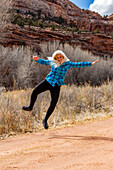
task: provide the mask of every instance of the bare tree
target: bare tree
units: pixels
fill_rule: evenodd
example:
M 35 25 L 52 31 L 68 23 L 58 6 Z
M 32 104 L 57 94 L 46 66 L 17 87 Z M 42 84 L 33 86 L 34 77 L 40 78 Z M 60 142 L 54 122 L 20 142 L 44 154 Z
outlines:
M 9 8 L 10 10 L 12 8 L 11 3 L 12 5 L 12 0 L 0 0 L 0 36 L 2 39 L 1 38 L 1 42 L 3 38 L 5 33 L 5 28 L 9 22 L 10 20 L 10 16 L 11 16 L 9 12 Z

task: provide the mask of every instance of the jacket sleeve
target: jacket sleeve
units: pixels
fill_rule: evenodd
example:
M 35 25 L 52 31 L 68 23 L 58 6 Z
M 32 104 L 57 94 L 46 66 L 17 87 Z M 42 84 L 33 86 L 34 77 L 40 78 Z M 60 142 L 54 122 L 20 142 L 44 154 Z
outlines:
M 50 60 L 39 59 L 34 61 L 42 65 L 50 65 Z
M 92 62 L 73 62 L 69 61 L 69 67 L 72 68 L 80 68 L 85 67 L 92 66 Z

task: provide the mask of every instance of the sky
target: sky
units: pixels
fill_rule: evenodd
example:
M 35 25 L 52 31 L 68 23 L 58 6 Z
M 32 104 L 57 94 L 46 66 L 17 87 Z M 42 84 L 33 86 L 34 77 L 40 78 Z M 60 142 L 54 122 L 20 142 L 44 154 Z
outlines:
M 80 8 L 82 9 L 86 9 L 97 12 L 101 15 L 103 16 L 105 15 L 109 15 L 113 14 L 113 0 L 69 0 L 72 2 Z

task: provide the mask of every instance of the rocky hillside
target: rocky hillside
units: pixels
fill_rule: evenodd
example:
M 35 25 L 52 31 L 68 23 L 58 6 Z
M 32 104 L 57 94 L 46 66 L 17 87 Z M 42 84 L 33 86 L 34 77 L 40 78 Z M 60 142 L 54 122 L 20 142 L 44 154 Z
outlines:
M 102 18 L 99 14 L 88 10 L 81 9 L 68 0 L 13 0 L 13 3 L 11 12 L 14 16 L 12 24 L 8 25 L 4 30 L 4 39 L 0 39 L 0 43 L 4 45 L 31 45 L 34 47 L 39 49 L 40 42 L 44 41 L 48 41 L 57 39 L 61 41 L 62 43 L 67 42 L 71 44 L 75 44 L 80 45 L 83 49 L 87 49 L 91 51 L 96 54 L 103 56 L 108 56 L 113 57 L 113 16 L 106 17 Z
M 109 21 L 110 19 L 113 23 L 113 14 L 112 14 L 106 18 L 108 18 Z
M 44 20 L 48 20 L 53 21 L 58 23 L 60 19 L 62 20 L 62 23 L 64 20 L 64 24 L 66 24 L 77 25 L 78 29 L 90 31 L 94 31 L 98 28 L 100 29 L 98 30 L 104 33 L 111 33 L 111 32 L 113 29 L 113 24 L 111 20 L 112 17 L 110 17 L 110 20 L 107 20 L 107 18 L 103 19 L 99 14 L 91 11 L 78 8 L 77 6 L 68 0 L 26 0 L 14 0 L 14 5 L 13 3 L 14 9 L 15 9 L 22 14 L 26 15 L 27 16 L 34 15 L 32 16 L 39 17 L 40 14 L 40 17 Z M 60 18 L 59 20 L 59 16 Z
M 14 0 L 14 9 L 19 10 L 20 10 L 21 13 L 25 15 L 28 14 L 33 14 L 36 16 L 38 16 L 40 11 L 40 17 L 41 17 L 46 20 L 48 18 L 53 21 L 57 21 L 61 16 L 64 19 L 67 24 L 74 23 L 76 24 L 79 29 L 87 30 L 89 31 L 93 31 L 98 27 L 102 33 L 109 33 L 111 32 L 113 27 L 113 23 L 111 22 L 110 21 L 112 18 L 111 16 L 109 21 L 108 22 L 107 18 L 103 19 L 99 14 L 91 11 L 78 8 L 77 6 L 68 0 L 26 0 Z

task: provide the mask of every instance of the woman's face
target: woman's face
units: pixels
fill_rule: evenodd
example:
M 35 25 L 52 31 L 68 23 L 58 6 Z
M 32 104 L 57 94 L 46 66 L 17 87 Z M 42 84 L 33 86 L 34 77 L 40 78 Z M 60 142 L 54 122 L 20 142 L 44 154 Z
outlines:
M 59 55 L 58 53 L 55 57 L 58 62 L 61 63 L 63 62 L 64 56 L 63 55 L 59 53 Z

